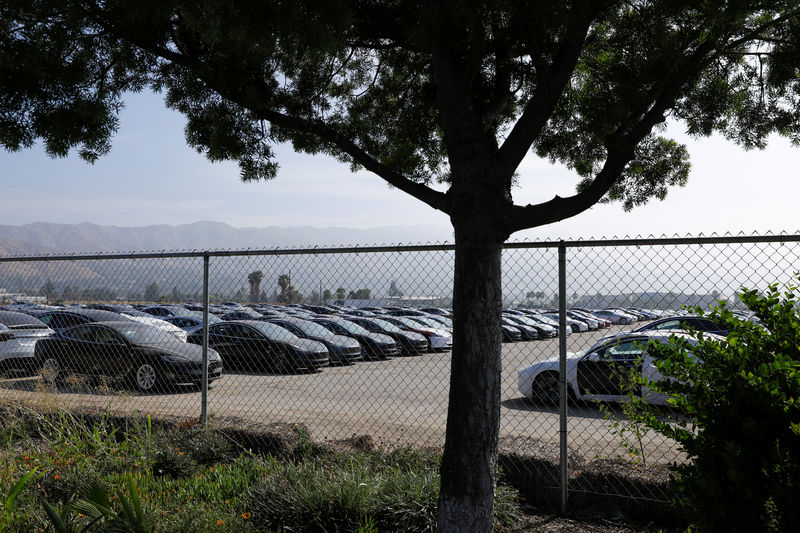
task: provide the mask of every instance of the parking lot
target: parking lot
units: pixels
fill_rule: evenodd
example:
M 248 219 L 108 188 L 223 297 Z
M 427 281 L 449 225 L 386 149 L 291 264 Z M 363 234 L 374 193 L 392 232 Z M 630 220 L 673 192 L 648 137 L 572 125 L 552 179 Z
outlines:
M 298 423 L 306 426 L 313 440 L 339 439 L 368 434 L 379 444 L 390 445 L 408 444 L 438 446 L 444 441 L 449 381 L 450 351 L 379 361 L 363 361 L 351 366 L 329 367 L 317 373 L 278 375 L 228 372 L 209 390 L 209 414 L 213 417 L 233 417 L 261 424 L 275 422 Z M 54 389 L 45 388 L 38 376 L 1 380 L 4 397 L 47 402 L 70 407 L 95 406 L 126 412 L 134 411 L 189 419 L 200 415 L 200 392 L 195 389 L 180 389 L 158 394 L 143 394 L 71 381 Z M 516 370 L 520 367 L 558 354 L 558 338 L 544 340 L 503 344 L 501 437 L 530 437 L 557 444 L 559 437 L 558 409 L 534 404 L 517 391 Z M 588 459 L 625 455 L 624 450 L 597 408 L 589 405 L 570 408 L 569 435 L 570 447 Z M 645 437 L 647 454 L 653 462 L 668 462 L 676 458 L 674 446 L 654 434 Z M 609 329 L 570 335 L 568 339 L 568 352 L 586 349 L 598 338 L 623 327 L 613 326 Z

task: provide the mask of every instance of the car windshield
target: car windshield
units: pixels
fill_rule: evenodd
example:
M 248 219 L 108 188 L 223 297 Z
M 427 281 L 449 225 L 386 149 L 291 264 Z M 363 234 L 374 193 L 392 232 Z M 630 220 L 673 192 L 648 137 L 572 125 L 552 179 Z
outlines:
M 357 335 L 364 335 L 369 336 L 370 332 L 361 326 L 355 323 L 345 320 L 338 320 L 331 323 L 339 326 L 349 333 Z
M 294 321 L 290 323 L 301 330 L 305 334 L 311 336 L 323 337 L 330 336 L 331 332 L 323 326 L 317 323 L 309 321 L 300 321 L 294 322 Z
M 394 333 L 398 333 L 403 331 L 397 326 L 387 321 L 379 319 L 371 319 L 370 321 L 376 324 L 386 331 Z
M 271 340 L 292 341 L 296 341 L 300 339 L 298 337 L 286 329 L 278 325 L 266 322 L 259 322 L 257 323 L 249 323 L 249 325 L 262 333 Z
M 119 326 L 114 328 L 132 343 L 150 345 L 161 344 L 170 341 L 178 341 L 173 335 L 158 328 L 144 324 L 138 324 L 134 322 L 129 325 Z

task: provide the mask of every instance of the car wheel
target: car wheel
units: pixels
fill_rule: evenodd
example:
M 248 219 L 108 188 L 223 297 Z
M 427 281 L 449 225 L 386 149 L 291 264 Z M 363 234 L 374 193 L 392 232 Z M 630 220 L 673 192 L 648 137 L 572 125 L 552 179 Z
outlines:
M 629 324 L 629 320 L 626 318 L 621 318 L 620 320 L 620 324 L 623 325 L 627 325 Z
M 148 363 L 142 363 L 136 366 L 133 377 L 136 385 L 139 390 L 143 392 L 150 392 L 156 389 L 161 385 L 159 375 L 155 367 Z
M 51 384 L 59 382 L 63 377 L 60 363 L 55 358 L 49 357 L 43 361 L 40 371 L 43 380 L 47 383 Z
M 534 400 L 546 405 L 550 406 L 559 404 L 559 384 L 558 375 L 553 372 L 545 372 L 537 377 L 533 384 L 531 396 Z

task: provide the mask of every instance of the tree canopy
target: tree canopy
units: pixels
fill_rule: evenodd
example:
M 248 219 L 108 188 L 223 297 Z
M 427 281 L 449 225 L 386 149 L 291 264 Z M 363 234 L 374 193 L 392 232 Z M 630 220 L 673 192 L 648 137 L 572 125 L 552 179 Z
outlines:
M 773 132 L 800 143 L 800 9 L 797 0 L 506 0 L 496 1 L 342 0 L 298 1 L 276 0 L 5 0 L 0 6 L 0 144 L 14 151 L 42 141 L 49 154 L 65 157 L 73 148 L 90 163 L 108 151 L 126 93 L 148 89 L 163 92 L 168 106 L 186 115 L 186 141 L 212 161 L 236 160 L 244 180 L 272 179 L 278 171 L 273 146 L 289 142 L 298 152 L 329 154 L 356 169 L 366 169 L 398 189 L 451 216 L 455 234 L 454 336 L 447 432 L 441 472 L 440 527 L 444 530 L 489 530 L 495 477 L 500 391 L 501 244 L 512 232 L 569 218 L 602 201 L 620 202 L 626 210 L 667 194 L 669 187 L 686 183 L 690 169 L 688 149 L 663 134 L 666 120 L 680 121 L 691 135 L 702 136 L 717 132 L 746 148 L 762 147 Z M 568 166 L 580 178 L 576 193 L 532 205 L 514 205 L 513 188 L 519 163 L 530 153 Z
M 102 1 L 8 0 L 0 8 L 0 142 L 12 151 L 42 140 L 49 154 L 63 156 L 74 148 L 90 162 L 108 151 L 125 93 L 149 88 L 164 92 L 168 105 L 187 115 L 187 142 L 212 160 L 237 159 L 244 179 L 271 179 L 279 169 L 271 146 L 288 141 L 301 152 L 330 154 L 358 168 L 367 168 L 394 186 L 452 215 L 457 196 L 427 186 L 438 182 L 453 186 L 460 159 L 471 160 L 486 152 L 493 186 L 502 188 L 506 233 L 574 215 L 600 200 L 619 201 L 627 208 L 666 194 L 668 186 L 685 183 L 690 168 L 686 147 L 660 136 L 658 126 L 668 117 L 684 122 L 690 134 L 707 135 L 715 130 L 746 147 L 760 147 L 772 131 L 800 139 L 798 112 L 798 11 L 797 1 L 593 1 L 427 3 L 412 1 L 370 2 L 201 1 L 153 0 L 135 3 Z M 564 163 L 582 177 L 578 194 L 533 206 L 511 206 L 511 189 L 517 165 L 531 149 L 539 156 Z

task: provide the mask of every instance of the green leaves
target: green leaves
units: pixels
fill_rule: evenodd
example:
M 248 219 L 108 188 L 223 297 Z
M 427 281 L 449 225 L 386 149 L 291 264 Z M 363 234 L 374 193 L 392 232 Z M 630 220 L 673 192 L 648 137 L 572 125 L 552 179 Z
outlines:
M 690 462 L 675 466 L 677 501 L 697 529 L 703 531 L 776 531 L 789 529 L 800 520 L 800 432 L 800 319 L 797 314 L 796 287 L 789 285 L 782 292 L 777 285 L 771 285 L 763 295 L 754 290 L 742 290 L 741 299 L 755 315 L 755 321 L 740 318 L 724 305 L 710 310 L 709 318 L 731 332 L 724 340 L 692 333 L 693 340 L 676 339 L 668 346 L 653 344 L 648 347 L 664 380 L 646 384 L 652 389 L 672 396 L 672 405 L 682 413 L 677 415 L 640 403 L 647 410 L 638 420 L 679 442 Z M 704 314 L 703 309 L 693 309 L 695 313 Z

